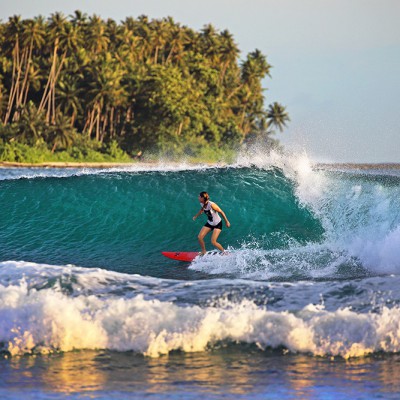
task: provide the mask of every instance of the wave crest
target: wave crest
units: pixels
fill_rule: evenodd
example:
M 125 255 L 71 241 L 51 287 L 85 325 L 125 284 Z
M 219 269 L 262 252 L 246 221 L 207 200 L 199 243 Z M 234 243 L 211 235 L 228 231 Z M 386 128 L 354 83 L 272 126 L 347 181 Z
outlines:
M 80 349 L 107 349 L 119 351 L 133 351 L 151 357 L 157 357 L 172 351 L 197 352 L 218 346 L 222 343 L 238 344 L 243 343 L 256 345 L 261 349 L 283 347 L 292 352 L 308 353 L 319 356 L 361 357 L 374 352 L 400 352 L 400 308 L 383 308 L 377 313 L 357 313 L 348 308 L 330 311 L 321 306 L 309 305 L 295 313 L 270 311 L 265 307 L 245 299 L 238 303 L 222 300 L 211 306 L 179 306 L 173 303 L 156 300 L 146 300 L 142 294 L 131 298 L 113 298 L 101 299 L 95 296 L 84 296 L 70 297 L 50 289 L 29 291 L 25 283 L 18 286 L 0 286 L 0 318 L 3 322 L 0 328 L 0 339 L 2 350 L 13 355 L 44 353 Z

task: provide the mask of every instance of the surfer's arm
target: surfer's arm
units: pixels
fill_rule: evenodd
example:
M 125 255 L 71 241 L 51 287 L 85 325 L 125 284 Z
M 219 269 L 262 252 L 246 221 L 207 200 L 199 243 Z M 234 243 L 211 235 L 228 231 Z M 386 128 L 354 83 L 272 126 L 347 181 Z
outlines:
M 228 228 L 230 227 L 230 223 L 227 218 L 224 212 L 223 211 L 217 204 L 213 203 L 211 206 L 214 210 L 221 214 L 221 215 L 225 221 L 225 223 Z
M 203 209 L 200 209 L 200 210 L 193 218 L 194 221 L 204 212 Z

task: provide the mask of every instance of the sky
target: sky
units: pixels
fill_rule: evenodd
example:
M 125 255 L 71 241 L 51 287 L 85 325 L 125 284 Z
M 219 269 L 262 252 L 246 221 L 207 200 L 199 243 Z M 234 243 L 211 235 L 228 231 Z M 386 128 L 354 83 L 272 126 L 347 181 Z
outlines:
M 71 0 L 67 1 L 41 0 L 0 0 L 0 19 L 6 21 L 10 15 L 18 14 L 25 18 L 41 15 L 48 16 L 53 12 L 60 11 L 67 15 L 78 9 L 89 14 L 95 13 L 105 19 L 110 18 L 120 21 L 129 16 L 135 17 L 144 14 L 152 18 L 173 17 L 175 21 L 198 30 L 210 22 L 220 30 L 227 29 L 233 34 L 244 58 L 247 53 L 259 48 L 273 67 L 271 71 L 272 79 L 268 78 L 263 81 L 266 96 L 265 105 L 277 101 L 287 107 L 291 120 L 286 130 L 276 136 L 287 148 L 306 152 L 314 161 L 327 162 L 400 162 L 400 0 L 159 0 Z

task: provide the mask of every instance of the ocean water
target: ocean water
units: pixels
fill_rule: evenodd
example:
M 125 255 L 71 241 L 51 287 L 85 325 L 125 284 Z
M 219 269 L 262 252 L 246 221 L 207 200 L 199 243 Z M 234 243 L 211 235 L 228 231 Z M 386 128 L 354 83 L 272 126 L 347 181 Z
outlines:
M 269 398 L 273 399 L 310 398 L 400 398 L 400 170 L 396 166 L 357 168 L 318 167 L 305 155 L 271 155 L 239 156 L 236 163 L 227 167 L 163 163 L 104 170 L 74 169 L 0 169 L 0 398 L 9 398 L 133 398 Z M 208 254 L 189 264 L 163 258 L 160 251 L 197 251 L 197 235 L 205 219 L 191 220 L 199 209 L 197 194 L 205 189 L 226 213 L 232 226 L 224 227 L 219 241 L 230 251 L 226 256 Z M 213 249 L 207 237 L 207 249 Z

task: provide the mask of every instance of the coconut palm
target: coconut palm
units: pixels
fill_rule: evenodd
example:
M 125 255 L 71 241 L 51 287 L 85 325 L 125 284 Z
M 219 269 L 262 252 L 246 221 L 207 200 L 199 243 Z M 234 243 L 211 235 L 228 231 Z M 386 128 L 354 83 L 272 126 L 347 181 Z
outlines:
M 88 18 L 87 14 L 82 12 L 79 10 L 75 10 L 74 13 L 75 14 L 71 16 L 71 23 L 76 26 L 82 29 L 83 28 L 86 26 Z
M 81 79 L 78 75 L 64 74 L 61 78 L 58 83 L 58 89 L 56 98 L 58 101 L 59 106 L 62 111 L 63 115 L 69 115 L 71 119 L 71 126 L 74 126 L 75 121 L 78 115 L 83 112 L 83 108 L 81 102 L 81 97 L 82 89 L 79 84 L 80 79 Z
M 246 59 L 242 65 L 242 79 L 246 82 L 250 83 L 262 79 L 267 75 L 270 76 L 270 71 L 271 67 L 268 63 L 265 56 L 260 52 L 257 48 L 256 50 L 248 54 Z
M 106 26 L 102 19 L 95 14 L 93 16 L 89 17 L 89 21 L 87 27 L 87 45 L 90 51 L 92 51 L 96 56 L 102 52 L 107 51 L 110 41 L 109 36 L 108 38 Z
M 284 106 L 283 106 L 277 102 L 273 102 L 275 103 L 270 104 L 267 111 L 267 119 L 269 123 L 270 124 L 277 128 L 278 128 L 282 133 L 283 129 L 290 120 L 289 116 Z
M 58 70 L 62 65 L 58 67 L 58 51 L 60 44 L 60 36 L 65 32 L 66 18 L 62 13 L 58 12 L 50 15 L 48 26 L 48 38 L 51 43 L 53 43 L 53 47 L 50 70 L 48 76 L 47 82 L 43 92 L 42 98 L 38 110 L 39 113 L 43 111 L 47 106 L 47 112 L 46 116 L 47 122 L 54 121 L 55 115 L 54 89 Z
M 166 58 L 166 63 L 172 62 L 173 59 L 179 63 L 182 61 L 182 57 L 184 50 L 185 46 L 189 41 L 186 30 L 181 28 L 178 24 L 170 27 L 170 39 L 168 44 L 169 48 L 167 59 Z
M 23 24 L 20 16 L 16 15 L 10 17 L 5 27 L 4 38 L 5 36 L 5 54 L 8 55 L 11 53 L 12 63 L 12 69 L 11 86 L 8 98 L 8 105 L 3 123 L 5 124 L 9 121 L 14 106 L 15 98 L 18 97 L 19 93 L 20 80 L 22 72 L 22 64 L 20 47 L 21 43 L 21 36 L 23 29 Z
M 14 138 L 17 142 L 26 143 L 32 145 L 36 145 L 42 141 L 45 136 L 47 127 L 45 119 L 43 114 L 38 114 L 35 106 L 33 102 L 29 102 L 25 108 L 18 123 L 19 124 L 13 124 L 17 127 Z
M 211 24 L 207 24 L 202 28 L 200 36 L 200 42 L 202 47 L 201 51 L 208 56 L 213 64 L 218 62 L 219 51 L 218 34 L 217 29 Z
M 225 30 L 220 33 L 220 39 L 219 50 L 220 58 L 222 65 L 220 80 L 222 82 L 226 73 L 228 66 L 235 63 L 239 54 L 239 50 L 231 34 L 228 30 Z
M 122 103 L 126 95 L 123 85 L 121 83 L 123 76 L 123 71 L 108 52 L 104 58 L 97 63 L 92 70 L 92 74 L 94 78 L 90 84 L 89 94 L 91 97 L 91 111 L 86 125 L 88 128 L 88 136 L 90 136 L 95 124 L 96 124 L 96 140 L 102 140 L 108 125 L 113 122 L 113 116 L 115 111 L 115 107 Z
M 51 152 L 54 153 L 57 148 L 61 148 L 65 149 L 69 148 L 72 144 L 74 140 L 75 134 L 75 130 L 71 127 L 71 123 L 68 117 L 61 114 L 62 113 L 57 113 L 54 125 L 49 126 L 47 134 L 48 139 L 52 145 L 52 149 Z
M 28 95 L 29 88 L 31 83 L 34 82 L 38 74 L 38 70 L 33 67 L 33 50 L 40 54 L 41 49 L 45 42 L 45 29 L 43 17 L 39 16 L 31 20 L 25 20 L 22 36 L 22 43 L 26 52 L 28 53 L 24 70 L 24 77 L 21 88 L 20 94 L 17 98 L 16 103 L 17 108 L 25 105 Z
M 151 41 L 154 52 L 154 59 L 152 63 L 157 64 L 159 60 L 159 54 L 162 54 L 165 46 L 169 38 L 169 32 L 166 25 L 165 20 L 155 20 L 150 24 L 151 32 Z

